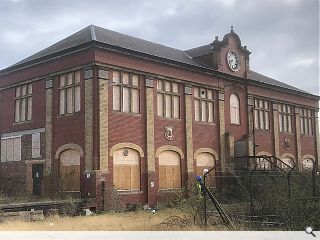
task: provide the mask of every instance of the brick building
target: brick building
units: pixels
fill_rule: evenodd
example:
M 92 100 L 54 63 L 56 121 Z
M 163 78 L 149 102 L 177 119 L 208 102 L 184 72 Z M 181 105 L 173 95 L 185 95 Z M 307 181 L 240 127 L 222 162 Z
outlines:
M 319 128 L 317 119 L 319 97 L 252 71 L 249 66 L 250 51 L 242 45 L 240 39 L 233 29 L 220 40 L 216 37 L 212 43 L 185 51 L 175 49 L 91 25 L 55 44 L 5 69 L 0 72 L 0 106 L 1 160 L 0 164 L 1 190 L 11 192 L 28 192 L 34 195 L 43 195 L 70 192 L 80 194 L 84 198 L 88 198 L 98 207 L 108 196 L 108 190 L 115 187 L 125 202 L 154 204 L 174 189 L 183 187 L 205 168 L 217 166 L 217 171 L 227 174 L 239 156 L 262 155 L 273 156 L 303 172 L 317 167 L 320 155 Z

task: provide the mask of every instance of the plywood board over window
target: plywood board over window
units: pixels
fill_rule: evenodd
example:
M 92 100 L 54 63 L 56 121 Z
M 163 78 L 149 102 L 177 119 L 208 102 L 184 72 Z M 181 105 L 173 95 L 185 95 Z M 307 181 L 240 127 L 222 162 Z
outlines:
M 19 137 L 5 138 L 1 139 L 1 162 L 6 162 L 21 161 L 21 136 L 17 136 Z
M 197 154 L 196 159 L 196 167 L 197 165 L 196 172 L 197 176 L 202 176 L 204 175 L 203 171 L 204 169 L 211 170 L 215 165 L 215 159 L 213 155 L 210 153 L 205 152 Z M 208 180 L 207 183 L 208 186 L 214 186 L 215 180 L 215 172 L 213 169 L 213 171 L 209 173 L 209 175 L 206 179 Z
M 172 189 L 181 188 L 181 161 L 180 156 L 177 152 L 168 150 L 164 151 L 159 154 L 159 189 Z
M 128 148 L 120 148 L 114 152 L 113 157 L 113 179 L 114 187 L 118 190 L 140 190 L 140 157 L 139 153 L 135 150 Z
M 40 150 L 40 133 L 33 133 L 32 136 L 32 158 L 39 158 L 41 157 Z
M 76 150 L 65 150 L 67 151 L 63 151 L 60 155 L 60 185 L 61 183 L 60 189 L 63 191 L 76 191 L 76 192 L 80 191 L 80 155 L 78 151 Z

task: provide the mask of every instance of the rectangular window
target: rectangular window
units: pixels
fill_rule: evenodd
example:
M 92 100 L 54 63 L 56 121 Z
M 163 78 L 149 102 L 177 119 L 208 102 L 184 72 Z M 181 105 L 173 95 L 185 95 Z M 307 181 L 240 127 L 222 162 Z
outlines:
M 123 72 L 113 71 L 113 84 L 114 82 L 113 91 L 113 110 L 122 112 L 133 113 L 140 113 L 140 98 L 139 79 L 139 75 Z
M 77 72 L 71 72 L 66 74 L 60 75 L 59 80 L 59 115 L 71 114 L 77 112 L 79 112 L 81 108 L 80 104 L 81 100 L 80 101 L 81 96 L 80 79 L 80 71 L 75 71 Z
M 311 135 L 313 134 L 312 123 L 312 113 L 310 109 L 308 109 L 302 108 L 301 113 L 300 123 L 301 133 L 303 135 Z
M 255 129 L 265 130 L 269 130 L 270 128 L 269 124 L 270 120 L 270 105 L 269 101 L 260 99 L 255 99 L 254 102 L 254 121 Z
M 178 83 L 162 80 L 157 80 L 157 115 L 162 117 L 171 118 L 176 118 L 176 119 L 180 118 L 180 100 L 179 89 L 179 85 Z
M 20 136 L 18 137 L 7 138 L 1 139 L 1 162 L 6 162 L 21 161 L 21 138 Z
M 283 104 L 279 104 L 279 128 L 280 132 L 284 132 L 291 133 L 293 132 L 293 127 L 292 129 L 293 123 L 292 124 L 293 119 L 292 112 L 292 107 L 288 105 Z
M 33 133 L 32 136 L 32 158 L 39 158 L 41 157 L 40 152 L 40 133 Z
M 15 123 L 29 121 L 32 119 L 32 85 L 33 84 L 29 83 L 16 87 L 15 92 Z
M 214 122 L 214 103 L 213 90 L 196 87 L 193 88 L 194 98 L 194 107 L 195 121 L 198 121 L 212 123 Z

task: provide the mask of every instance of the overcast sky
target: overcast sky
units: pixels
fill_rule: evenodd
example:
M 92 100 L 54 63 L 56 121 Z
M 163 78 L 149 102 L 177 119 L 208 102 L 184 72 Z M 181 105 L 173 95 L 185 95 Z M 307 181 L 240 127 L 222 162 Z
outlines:
M 319 94 L 319 0 L 152 0 L 93 0 L 89 1 L 79 0 L 0 0 L 0 70 L 12 64 L 17 62 L 91 24 L 183 50 L 210 43 L 214 40 L 214 36 L 218 35 L 220 39 L 229 31 L 232 24 L 243 45 L 247 45 L 249 50 L 252 51 L 250 65 L 251 69 L 315 94 Z

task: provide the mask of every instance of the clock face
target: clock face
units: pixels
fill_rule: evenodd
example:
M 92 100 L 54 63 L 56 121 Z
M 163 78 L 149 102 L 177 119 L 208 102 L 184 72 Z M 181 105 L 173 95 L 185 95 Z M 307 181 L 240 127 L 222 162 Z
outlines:
M 238 57 L 234 52 L 230 51 L 228 51 L 227 56 L 227 61 L 230 68 L 230 69 L 234 71 L 238 71 L 240 68 L 240 62 Z

